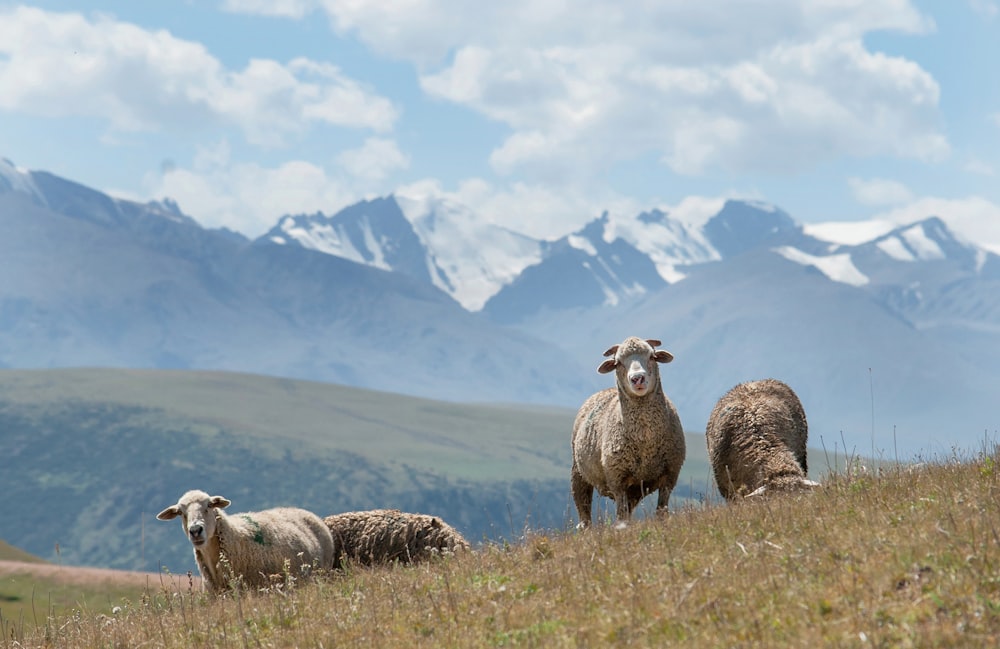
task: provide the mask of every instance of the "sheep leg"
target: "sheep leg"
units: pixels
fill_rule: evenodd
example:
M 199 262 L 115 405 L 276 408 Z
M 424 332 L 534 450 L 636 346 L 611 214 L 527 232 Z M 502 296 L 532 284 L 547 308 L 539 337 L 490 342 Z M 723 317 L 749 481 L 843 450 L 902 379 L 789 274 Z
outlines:
M 620 528 L 624 528 L 630 520 L 634 506 L 632 495 L 627 490 L 623 493 L 618 493 L 614 495 L 614 500 L 616 504 L 616 527 Z
M 656 514 L 659 516 L 664 517 L 668 514 L 668 502 L 671 494 L 672 488 L 667 486 L 663 486 L 658 490 Z
M 573 471 L 571 475 L 571 485 L 572 493 L 580 521 L 578 527 L 582 529 L 591 526 L 591 515 L 594 487 L 585 481 L 579 473 Z

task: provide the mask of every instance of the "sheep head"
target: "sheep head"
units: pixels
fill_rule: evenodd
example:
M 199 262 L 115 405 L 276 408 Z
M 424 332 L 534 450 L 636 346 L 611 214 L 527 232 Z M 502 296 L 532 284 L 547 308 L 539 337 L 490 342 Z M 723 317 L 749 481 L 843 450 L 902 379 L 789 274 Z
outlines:
M 165 509 L 156 516 L 158 520 L 169 520 L 181 516 L 183 529 L 194 547 L 199 548 L 215 535 L 216 527 L 216 515 L 213 509 L 222 509 L 232 504 L 229 500 L 221 496 L 210 496 L 201 490 L 192 490 L 184 494 L 176 504 Z
M 669 351 L 656 349 L 662 342 L 653 339 L 643 340 L 636 337 L 630 337 L 618 345 L 614 345 L 604 352 L 604 356 L 611 357 L 599 366 L 598 373 L 608 373 L 617 369 L 617 380 L 621 389 L 634 396 L 641 397 L 657 389 L 659 385 L 659 372 L 657 363 L 670 363 L 674 357 Z

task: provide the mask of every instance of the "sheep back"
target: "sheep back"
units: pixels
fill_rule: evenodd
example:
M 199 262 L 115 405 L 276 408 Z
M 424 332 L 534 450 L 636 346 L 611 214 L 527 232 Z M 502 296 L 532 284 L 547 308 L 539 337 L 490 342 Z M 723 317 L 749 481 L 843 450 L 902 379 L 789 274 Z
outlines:
M 742 383 L 734 387 L 719 400 L 713 409 L 706 428 L 706 442 L 710 461 L 718 489 L 725 498 L 731 500 L 757 491 L 766 486 L 781 490 L 801 485 L 816 485 L 807 479 L 807 447 L 808 427 L 805 413 L 799 398 L 787 384 L 772 378 Z
M 408 563 L 422 561 L 438 553 L 468 550 L 471 546 L 459 532 L 438 517 L 424 514 L 404 512 L 396 509 L 378 509 L 373 510 L 349 512 L 327 516 L 324 521 L 333 538 L 335 548 L 333 566 L 340 569 L 346 559 L 362 565 L 372 565 L 396 562 Z
M 217 535 L 219 540 L 220 558 L 226 558 L 233 575 L 240 578 L 246 587 L 262 587 L 270 584 L 270 575 L 280 575 L 286 571 L 286 560 L 291 574 L 300 575 L 313 569 L 329 570 L 333 567 L 334 544 L 328 528 L 320 517 L 307 510 L 290 507 L 281 507 L 261 511 L 230 514 L 217 511 Z M 218 588 L 224 588 L 228 584 L 213 584 Z

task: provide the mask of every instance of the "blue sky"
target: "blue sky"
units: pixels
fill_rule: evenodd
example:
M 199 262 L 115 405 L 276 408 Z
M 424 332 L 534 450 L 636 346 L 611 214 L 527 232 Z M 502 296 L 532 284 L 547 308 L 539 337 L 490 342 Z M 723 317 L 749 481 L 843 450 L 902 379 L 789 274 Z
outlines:
M 1000 223 L 1000 5 L 996 0 L 750 0 L 615 2 L 596 0 L 518 0 L 490 5 L 452 0 L 261 0 L 11 3 L 0 0 L 0 154 L 24 169 L 46 170 L 122 197 L 144 200 L 170 197 L 206 227 L 226 226 L 250 236 L 261 235 L 285 213 L 332 212 L 363 198 L 390 194 L 437 196 L 467 206 L 481 218 L 541 237 L 561 236 L 606 210 L 626 216 L 655 207 L 685 214 L 725 196 L 752 198 L 776 204 L 804 223 L 884 218 L 899 221 L 950 211 L 965 219 Z

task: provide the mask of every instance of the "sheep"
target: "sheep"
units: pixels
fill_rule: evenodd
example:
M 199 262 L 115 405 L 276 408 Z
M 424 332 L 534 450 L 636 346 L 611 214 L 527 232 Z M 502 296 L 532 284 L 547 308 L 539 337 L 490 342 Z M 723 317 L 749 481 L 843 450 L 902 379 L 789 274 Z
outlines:
M 600 391 L 587 398 L 575 417 L 572 439 L 571 489 L 580 520 L 578 528 L 590 527 L 593 494 L 595 489 L 603 496 L 612 498 L 616 506 L 616 527 L 625 528 L 638 502 L 654 491 L 658 491 L 657 515 L 666 515 L 669 498 L 686 455 L 685 437 L 677 410 L 662 390 L 658 363 L 670 363 L 674 357 L 669 351 L 656 349 L 661 341 L 630 337 L 606 350 L 603 355 L 610 358 L 599 366 L 598 373 L 616 372 L 617 386 Z
M 335 569 L 343 568 L 344 560 L 350 560 L 365 566 L 395 562 L 405 563 L 422 561 L 436 554 L 469 550 L 471 546 L 459 532 L 439 518 L 431 515 L 405 512 L 395 509 L 376 509 L 365 511 L 358 511 L 329 515 L 323 519 L 333 538 L 335 547 L 333 565 Z
M 737 384 L 719 400 L 712 411 L 706 427 L 706 443 L 717 486 L 722 496 L 730 501 L 743 497 L 763 496 L 770 491 L 790 491 L 815 488 L 820 484 L 807 479 L 807 445 L 808 427 L 805 413 L 799 398 L 788 385 L 775 379 L 765 379 Z
M 333 564 L 334 544 L 329 529 L 317 515 L 304 509 L 285 507 L 228 515 L 222 510 L 232 503 L 222 496 L 212 496 L 201 490 L 191 490 L 184 494 L 175 505 L 166 508 L 157 515 L 158 520 L 170 520 L 180 516 L 184 531 L 193 546 L 193 553 L 205 587 L 215 593 L 226 591 L 234 580 L 246 587 L 267 587 L 273 575 L 280 575 L 289 570 L 295 575 L 304 574 L 313 569 L 330 570 Z

